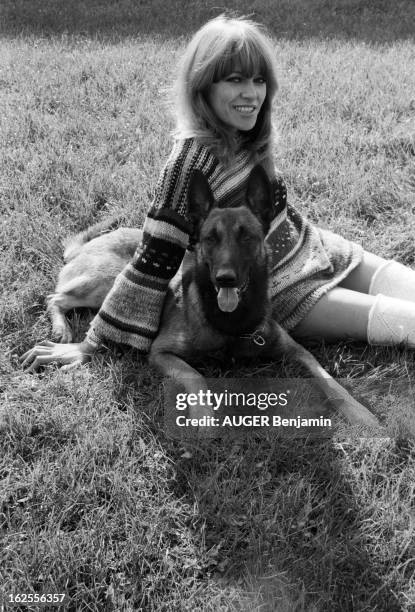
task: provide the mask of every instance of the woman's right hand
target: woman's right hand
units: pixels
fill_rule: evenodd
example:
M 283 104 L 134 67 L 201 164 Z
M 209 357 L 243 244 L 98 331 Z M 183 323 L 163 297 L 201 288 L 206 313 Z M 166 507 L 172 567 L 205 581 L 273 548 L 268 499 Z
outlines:
M 23 367 L 29 372 L 36 372 L 40 368 L 52 364 L 63 366 L 62 370 L 76 367 L 90 361 L 92 356 L 96 349 L 87 342 L 62 344 L 49 341 L 43 341 L 25 353 L 20 357 L 20 361 Z

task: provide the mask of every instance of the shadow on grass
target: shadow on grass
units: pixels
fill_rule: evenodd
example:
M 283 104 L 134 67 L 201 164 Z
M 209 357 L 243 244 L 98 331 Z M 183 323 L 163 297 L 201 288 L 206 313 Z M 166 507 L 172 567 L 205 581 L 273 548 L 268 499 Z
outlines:
M 407 452 L 399 449 L 399 440 L 371 439 L 351 442 L 348 438 L 341 446 L 333 439 L 273 437 L 253 434 L 203 443 L 195 447 L 191 460 L 176 458 L 177 480 L 173 491 L 179 499 L 184 498 L 197 509 L 196 531 L 203 530 L 205 547 L 209 554 L 209 578 L 226 587 L 235 588 L 252 599 L 250 610 L 328 611 L 385 610 L 396 612 L 402 609 L 396 594 L 402 586 L 396 567 L 399 563 L 393 553 L 393 527 L 381 518 L 381 501 L 376 498 L 390 480 L 390 474 L 399 475 L 406 470 Z M 401 562 L 410 562 L 409 552 Z M 212 376 L 215 372 L 209 371 L 205 375 Z M 366 478 L 367 488 L 362 483 Z
M 384 43 L 414 38 L 415 5 L 412 0 L 330 0 L 280 0 L 278 4 L 265 0 L 250 1 L 246 0 L 229 0 L 225 3 L 210 3 L 203 0 L 171 0 L 167 2 L 163 0 L 97 0 L 90 2 L 83 0 L 30 0 L 2 0 L 0 11 L 0 33 L 11 37 L 19 35 L 49 36 L 66 34 L 117 40 L 122 38 L 159 35 L 164 38 L 187 36 L 208 20 L 225 11 L 235 11 L 239 14 L 249 15 L 254 19 L 265 24 L 276 38 L 301 40 L 310 38 L 349 39 L 361 40 L 370 43 Z
M 374 441 L 339 448 L 332 439 L 277 438 L 255 434 L 189 444 L 190 459 L 184 455 L 179 443 L 163 440 L 164 435 L 154 429 L 154 434 L 162 443 L 175 466 L 176 477 L 171 483 L 172 494 L 197 510 L 192 521 L 192 529 L 203 541 L 198 579 L 207 583 L 217 582 L 224 589 L 236 590 L 247 606 L 240 609 L 266 610 L 351 612 L 357 610 L 384 610 L 396 612 L 402 609 L 395 593 L 400 591 L 399 576 L 393 573 L 395 560 L 389 549 L 390 528 L 383 520 L 376 521 L 376 502 L 360 482 L 356 484 L 345 467 L 345 463 L 363 470 L 374 490 L 391 471 L 397 473 L 405 469 L 405 456 L 399 457 L 396 444 L 384 449 L 380 439 L 378 456 L 373 448 Z M 208 376 L 218 375 L 218 365 L 213 359 L 203 375 Z M 372 453 L 374 465 L 365 469 L 367 453 Z
M 339 452 L 329 440 L 307 440 L 298 438 L 294 444 L 286 439 L 267 443 L 262 440 L 249 440 L 239 447 L 226 449 L 225 444 L 196 453 L 192 461 L 178 463 L 178 471 L 182 477 L 182 488 L 176 492 L 180 496 L 191 495 L 198 509 L 200 524 L 204 523 L 206 550 L 218 550 L 218 563 L 212 570 L 213 579 L 230 586 L 245 584 L 252 596 L 257 597 L 259 606 L 252 609 L 270 610 L 311 610 L 326 611 L 383 610 L 398 612 L 401 608 L 394 591 L 394 585 L 385 580 L 390 560 L 374 553 L 375 545 L 368 546 L 368 527 L 371 510 L 362 508 L 340 467 Z

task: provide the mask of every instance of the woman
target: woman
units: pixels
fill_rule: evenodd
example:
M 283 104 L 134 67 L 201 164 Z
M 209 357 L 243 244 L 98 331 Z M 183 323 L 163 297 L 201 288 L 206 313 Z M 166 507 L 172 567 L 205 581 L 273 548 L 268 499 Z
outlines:
M 276 74 L 271 43 L 258 25 L 248 20 L 221 16 L 210 21 L 198 31 L 188 46 L 181 63 L 177 86 L 176 106 L 177 120 L 176 140 L 171 154 L 157 184 L 155 197 L 144 224 L 144 239 L 133 260 L 117 278 L 101 309 L 93 321 L 85 340 L 78 344 L 58 344 L 46 342 L 33 348 L 22 357 L 23 364 L 32 368 L 54 362 L 72 367 L 88 360 L 105 340 L 131 345 L 145 353 L 156 335 L 168 283 L 179 267 L 189 243 L 190 226 L 185 214 L 189 177 L 193 169 L 200 169 L 207 178 L 217 202 L 231 205 L 243 198 L 249 172 L 256 163 L 262 163 L 274 186 L 275 202 L 272 225 L 267 238 L 271 253 L 271 293 L 274 318 L 295 336 L 317 335 L 330 340 L 347 337 L 375 344 L 395 344 L 404 341 L 412 348 L 415 344 L 415 272 L 396 262 L 387 261 L 332 233 L 316 228 L 287 203 L 284 183 L 275 171 L 271 155 L 272 136 L 271 107 L 277 88 Z

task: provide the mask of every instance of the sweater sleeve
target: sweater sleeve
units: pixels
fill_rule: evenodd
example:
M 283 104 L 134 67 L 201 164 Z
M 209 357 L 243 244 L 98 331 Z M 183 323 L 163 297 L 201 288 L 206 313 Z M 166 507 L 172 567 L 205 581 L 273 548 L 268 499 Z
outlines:
M 137 250 L 132 260 L 117 277 L 100 310 L 92 322 L 86 337 L 87 341 L 97 347 L 107 340 L 117 343 L 130 345 L 144 353 L 148 352 L 159 328 L 160 318 L 168 284 L 179 268 L 189 241 L 191 227 L 186 215 L 187 192 L 190 174 L 193 168 L 203 169 L 206 159 L 190 141 L 182 141 L 176 144 L 156 186 L 155 198 L 144 222 L 142 243 Z

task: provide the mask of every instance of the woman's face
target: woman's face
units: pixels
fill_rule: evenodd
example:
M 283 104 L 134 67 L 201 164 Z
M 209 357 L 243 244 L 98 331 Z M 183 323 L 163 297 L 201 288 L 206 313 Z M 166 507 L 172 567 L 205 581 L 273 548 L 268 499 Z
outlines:
M 212 84 L 208 96 L 208 101 L 212 109 L 220 120 L 229 126 L 238 130 L 245 131 L 250 130 L 255 126 L 258 115 L 266 96 L 266 81 L 260 74 L 249 77 L 244 76 L 241 71 L 237 70 L 221 80 Z

